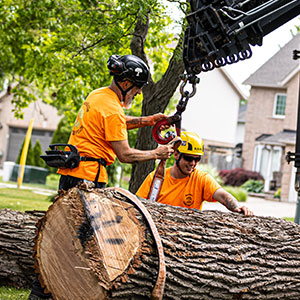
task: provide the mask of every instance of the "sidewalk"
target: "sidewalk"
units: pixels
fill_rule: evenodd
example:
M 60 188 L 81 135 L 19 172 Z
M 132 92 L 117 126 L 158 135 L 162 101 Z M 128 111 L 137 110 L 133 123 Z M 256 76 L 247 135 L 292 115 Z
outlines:
M 35 193 L 45 195 L 53 195 L 57 192 L 54 190 L 45 189 L 36 187 L 30 187 L 22 185 L 21 188 L 22 189 L 32 190 Z M 0 188 L 17 188 L 17 183 L 15 184 L 8 183 L 2 182 L 0 182 Z
M 292 203 L 288 202 L 283 202 L 267 200 L 259 197 L 248 196 L 247 200 L 244 205 L 253 211 L 255 215 L 260 216 L 269 216 L 282 218 L 285 217 L 295 218 L 296 210 L 297 203 L 295 202 Z M 203 210 L 219 210 L 224 212 L 228 212 L 227 208 L 222 205 L 223 204 L 218 203 L 214 203 L 204 202 L 203 206 Z

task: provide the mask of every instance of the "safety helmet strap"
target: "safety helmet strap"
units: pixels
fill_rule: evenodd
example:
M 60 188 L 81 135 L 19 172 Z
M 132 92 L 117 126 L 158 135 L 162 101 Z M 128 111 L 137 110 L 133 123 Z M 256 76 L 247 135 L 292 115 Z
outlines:
M 135 85 L 133 84 L 128 88 L 124 90 L 121 86 L 117 80 L 115 80 L 115 82 L 120 91 L 121 91 L 123 99 L 120 101 L 124 102 L 125 100 L 126 95 Z

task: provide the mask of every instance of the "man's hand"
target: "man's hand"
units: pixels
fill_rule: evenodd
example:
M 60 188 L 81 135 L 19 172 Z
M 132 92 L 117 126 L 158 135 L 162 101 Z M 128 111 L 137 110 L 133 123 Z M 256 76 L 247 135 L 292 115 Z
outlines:
M 162 113 L 158 113 L 151 116 L 151 118 L 152 126 L 156 124 L 158 122 L 167 118 L 168 116 Z
M 128 140 L 124 140 L 122 141 L 111 141 L 112 146 L 114 151 L 118 158 L 121 163 L 137 163 L 145 161 L 153 160 L 158 159 L 167 159 L 171 156 L 174 151 L 173 146 L 173 144 L 169 144 L 161 146 L 153 150 L 141 150 L 130 148 L 129 143 L 128 145 Z
M 245 206 L 240 206 L 236 198 L 222 188 L 220 188 L 214 193 L 213 198 L 222 204 L 229 210 L 233 212 L 236 212 L 244 214 L 246 216 L 253 216 L 253 212 Z
M 155 149 L 156 155 L 156 159 L 164 160 L 170 158 L 173 153 L 174 153 L 173 144 L 169 144 L 165 145 L 162 145 Z
M 241 206 L 243 207 L 235 208 L 233 211 L 235 212 L 242 213 L 246 216 L 253 216 L 253 212 L 248 208 L 245 206 Z

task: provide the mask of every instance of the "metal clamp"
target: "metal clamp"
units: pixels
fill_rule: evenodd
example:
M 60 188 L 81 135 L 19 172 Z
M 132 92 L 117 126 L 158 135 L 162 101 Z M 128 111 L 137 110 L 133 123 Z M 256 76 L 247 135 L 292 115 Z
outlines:
M 295 162 L 294 166 L 297 168 L 300 168 L 300 153 L 295 153 L 288 151 L 285 157 L 285 158 L 288 163 L 288 164 L 293 161 Z
M 196 94 L 196 84 L 200 82 L 200 78 L 193 74 L 181 74 L 180 77 L 183 81 L 180 87 L 181 98 L 178 103 L 176 107 L 176 113 L 172 116 L 169 117 L 164 120 L 157 122 L 154 126 L 152 131 L 152 135 L 155 141 L 159 144 L 166 144 L 170 142 L 175 136 L 172 132 L 168 132 L 164 138 L 161 134 L 161 127 L 167 125 L 172 126 L 170 125 L 175 125 L 176 133 L 177 136 L 180 136 L 181 130 L 181 114 L 185 111 L 188 100 Z M 187 83 L 192 84 L 192 91 L 191 93 L 185 90 L 184 89 Z

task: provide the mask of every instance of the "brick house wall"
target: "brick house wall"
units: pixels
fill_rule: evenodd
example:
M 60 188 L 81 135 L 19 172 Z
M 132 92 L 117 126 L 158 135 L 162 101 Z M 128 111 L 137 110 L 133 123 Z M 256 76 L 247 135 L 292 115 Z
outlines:
M 277 89 L 258 87 L 252 87 L 250 93 L 250 94 L 246 116 L 245 137 L 243 147 L 243 164 L 244 168 L 248 170 L 252 170 L 253 164 L 255 144 L 255 139 L 262 134 L 275 134 L 283 130 L 284 126 L 284 119 L 273 118 L 273 111 L 275 95 L 278 93 L 286 93 L 286 89 Z
M 286 83 L 284 88 L 252 87 L 249 99 L 246 118 L 245 137 L 243 148 L 243 167 L 249 170 L 253 170 L 254 151 L 256 143 L 255 139 L 262 134 L 269 134 L 273 135 L 286 129 L 297 130 L 297 115 L 299 86 L 299 77 L 300 73 L 298 72 L 288 81 Z M 287 145 L 281 149 L 283 149 L 281 161 L 281 170 L 282 174 L 281 189 L 281 201 L 288 201 L 290 198 L 291 180 L 291 176 L 294 163 L 287 164 L 285 157 L 288 151 L 295 152 L 295 144 L 291 145 Z M 283 119 L 273 117 L 273 112 L 275 97 L 276 93 L 282 93 L 287 95 L 285 115 Z
M 251 88 L 246 116 L 245 137 L 243 147 L 243 167 L 249 170 L 260 170 L 266 178 L 265 185 L 265 191 L 269 191 L 271 181 L 274 181 L 274 172 L 279 172 L 281 179 L 281 200 L 296 201 L 297 196 L 294 189 L 294 163 L 287 164 L 285 157 L 288 151 L 295 152 L 299 91 L 300 64 L 298 60 L 294 60 L 292 56 L 294 50 L 299 49 L 300 41 L 300 33 L 291 37 L 291 39 L 287 44 L 280 48 L 278 52 L 267 61 L 243 83 L 251 86 Z M 280 111 L 279 115 L 274 116 L 276 94 L 286 94 L 286 103 L 284 112 Z M 256 160 L 256 166 L 254 166 L 254 160 Z

